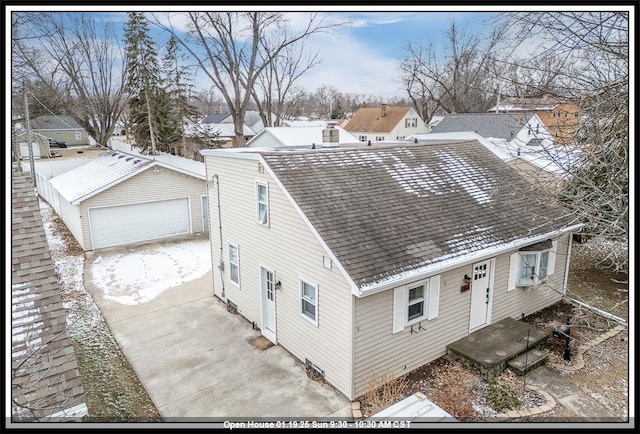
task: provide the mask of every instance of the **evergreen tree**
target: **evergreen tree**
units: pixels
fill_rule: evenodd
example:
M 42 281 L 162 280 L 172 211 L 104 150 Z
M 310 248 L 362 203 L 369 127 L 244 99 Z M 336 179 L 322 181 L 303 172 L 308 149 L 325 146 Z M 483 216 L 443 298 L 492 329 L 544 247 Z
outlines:
M 165 100 L 168 104 L 169 109 L 167 122 L 166 141 L 167 145 L 175 149 L 179 143 L 182 149 L 182 155 L 187 155 L 187 150 L 185 124 L 185 118 L 194 118 L 197 113 L 196 108 L 191 105 L 190 100 L 192 92 L 192 86 L 189 72 L 187 67 L 180 64 L 183 58 L 180 53 L 177 39 L 173 34 L 167 43 L 165 55 L 162 60 L 163 82 L 163 87 L 166 95 Z
M 129 12 L 125 36 L 127 63 L 126 73 L 127 77 L 127 90 L 129 94 L 128 104 L 134 137 L 137 146 L 154 155 L 157 151 L 157 133 L 156 129 L 157 113 L 157 104 L 159 97 L 159 66 L 156 54 L 155 44 L 149 34 L 149 23 L 142 12 Z

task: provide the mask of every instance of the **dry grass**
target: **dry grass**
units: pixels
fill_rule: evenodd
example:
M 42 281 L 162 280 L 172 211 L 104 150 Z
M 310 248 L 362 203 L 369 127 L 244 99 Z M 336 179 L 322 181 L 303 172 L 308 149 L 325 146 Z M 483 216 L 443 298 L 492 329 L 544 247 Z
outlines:
M 393 374 L 386 372 L 380 373 L 372 371 L 369 375 L 366 386 L 367 391 L 364 395 L 362 405 L 366 407 L 369 414 L 374 414 L 383 409 L 388 407 L 404 398 L 406 389 L 408 384 L 408 379 L 404 376 L 394 378 Z

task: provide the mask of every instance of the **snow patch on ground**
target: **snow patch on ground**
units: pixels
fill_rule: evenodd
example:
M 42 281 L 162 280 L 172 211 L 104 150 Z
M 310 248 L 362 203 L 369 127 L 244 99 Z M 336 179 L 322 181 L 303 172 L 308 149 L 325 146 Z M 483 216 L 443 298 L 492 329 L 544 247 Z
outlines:
M 211 269 L 210 245 L 208 240 L 198 240 L 171 245 L 159 246 L 144 252 L 120 254 L 109 256 L 99 256 L 92 264 L 93 284 L 104 294 L 105 298 L 127 305 L 133 305 L 148 302 L 166 290 L 192 280 L 202 277 Z

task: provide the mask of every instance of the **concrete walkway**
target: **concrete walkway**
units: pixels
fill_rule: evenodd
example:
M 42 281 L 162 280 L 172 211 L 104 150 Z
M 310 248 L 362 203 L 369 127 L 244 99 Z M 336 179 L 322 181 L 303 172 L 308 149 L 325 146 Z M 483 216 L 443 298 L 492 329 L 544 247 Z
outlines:
M 200 278 L 165 291 L 149 302 L 135 305 L 124 305 L 105 298 L 92 282 L 92 255 L 87 255 L 85 274 L 85 285 L 100 309 L 116 340 L 165 421 L 221 421 L 231 418 L 287 417 L 322 418 L 328 417 L 351 418 L 351 403 L 331 386 L 313 381 L 307 377 L 303 364 L 278 345 L 260 351 L 250 340 L 260 334 L 243 317 L 227 312 L 224 303 L 213 296 L 211 272 Z

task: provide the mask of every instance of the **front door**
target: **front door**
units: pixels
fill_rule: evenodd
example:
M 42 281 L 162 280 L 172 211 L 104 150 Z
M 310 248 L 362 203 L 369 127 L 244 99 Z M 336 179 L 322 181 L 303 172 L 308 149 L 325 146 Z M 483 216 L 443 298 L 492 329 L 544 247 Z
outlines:
M 276 342 L 275 300 L 275 295 L 274 272 L 263 267 L 260 267 L 261 279 L 262 320 L 261 329 L 263 335 L 275 344 Z
M 480 262 L 473 265 L 473 278 L 471 290 L 470 326 L 470 332 L 482 327 L 488 324 L 490 311 L 492 294 L 491 285 L 492 261 L 489 260 L 484 262 Z

